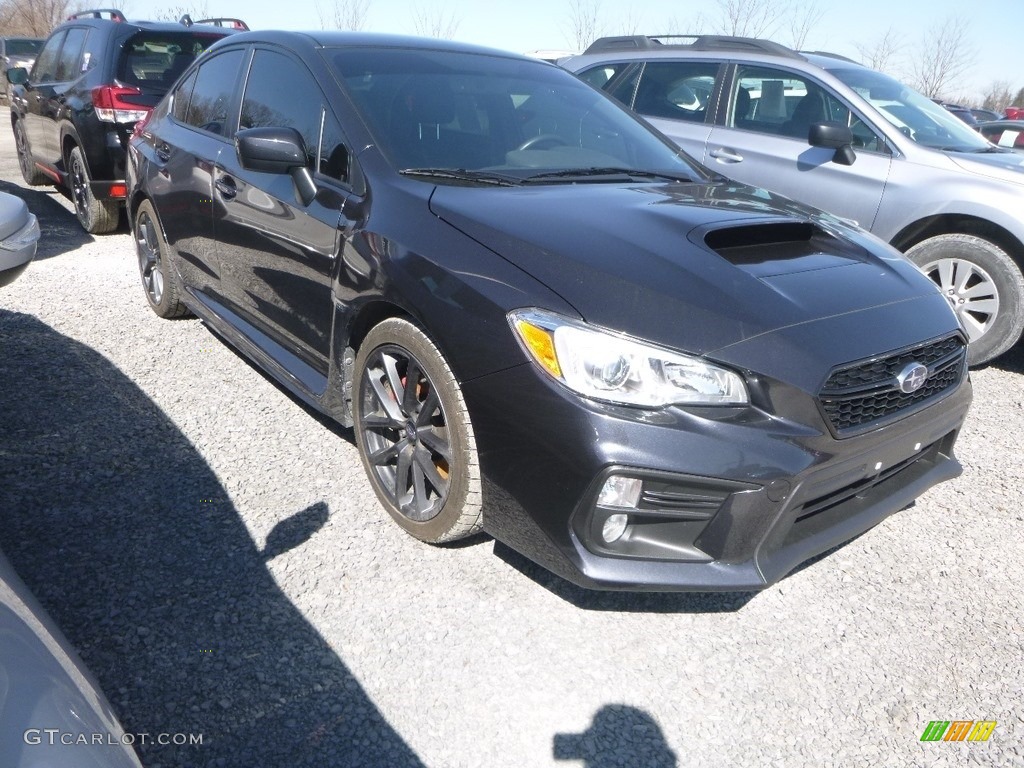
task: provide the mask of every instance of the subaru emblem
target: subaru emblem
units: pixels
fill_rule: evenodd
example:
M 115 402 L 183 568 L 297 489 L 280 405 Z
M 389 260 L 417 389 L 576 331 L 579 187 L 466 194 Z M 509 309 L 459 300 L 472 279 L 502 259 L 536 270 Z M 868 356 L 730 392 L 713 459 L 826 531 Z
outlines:
M 901 391 L 908 394 L 919 390 L 925 383 L 928 377 L 928 368 L 922 364 L 916 362 L 912 362 L 905 367 L 897 376 L 897 381 Z

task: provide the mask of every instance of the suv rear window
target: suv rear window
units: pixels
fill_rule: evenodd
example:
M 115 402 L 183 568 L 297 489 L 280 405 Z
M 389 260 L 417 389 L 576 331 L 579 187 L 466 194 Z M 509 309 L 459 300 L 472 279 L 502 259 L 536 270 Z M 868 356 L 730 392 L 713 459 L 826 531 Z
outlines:
M 167 90 L 178 78 L 197 56 L 223 36 L 209 33 L 143 32 L 131 37 L 124 47 L 118 70 L 118 79 L 123 83 L 145 89 Z

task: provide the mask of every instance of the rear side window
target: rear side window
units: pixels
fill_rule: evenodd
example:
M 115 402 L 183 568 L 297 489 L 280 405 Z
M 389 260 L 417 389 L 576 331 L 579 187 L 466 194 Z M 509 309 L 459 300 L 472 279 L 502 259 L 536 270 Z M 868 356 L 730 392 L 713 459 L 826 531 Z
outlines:
M 221 37 L 215 34 L 202 34 L 183 32 L 143 32 L 133 36 L 125 43 L 118 68 L 118 79 L 123 83 L 148 90 L 166 91 L 196 58 Z
M 234 102 L 234 96 L 238 87 L 238 74 L 245 53 L 241 50 L 234 50 L 212 57 L 198 68 L 192 93 L 184 113 L 184 123 L 214 134 L 224 135 L 228 133 L 228 112 Z M 175 104 L 175 117 L 179 106 Z
M 647 62 L 638 84 L 633 109 L 642 115 L 704 123 L 714 89 L 716 75 L 719 67 L 716 62 L 659 62 Z

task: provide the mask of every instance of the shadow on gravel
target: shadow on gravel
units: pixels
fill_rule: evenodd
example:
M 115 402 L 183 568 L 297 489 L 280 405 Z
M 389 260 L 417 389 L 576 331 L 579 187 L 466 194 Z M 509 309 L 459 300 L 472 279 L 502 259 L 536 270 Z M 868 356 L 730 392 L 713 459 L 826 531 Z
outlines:
M 202 746 L 149 745 L 138 748 L 146 766 L 235 766 L 239 768 L 347 765 L 418 766 L 422 763 L 371 702 L 349 670 L 277 586 L 264 560 L 305 542 L 325 524 L 329 510 L 322 503 L 301 511 L 275 528 L 261 553 L 215 475 L 189 442 L 145 394 L 98 353 L 53 331 L 31 316 L 0 310 L 0 535 L 8 557 L 76 647 L 109 696 L 128 734 L 202 734 Z
M 991 367 L 1013 373 L 1024 374 L 1024 339 L 1012 349 L 991 363 Z
M 31 212 L 37 216 L 41 231 L 41 235 L 35 259 L 38 261 L 72 251 L 87 243 L 93 242 L 94 238 L 83 230 L 74 214 L 61 205 L 56 198 L 60 193 L 51 187 L 28 188 L 0 180 L 0 190 L 24 199 Z
M 677 757 L 668 745 L 658 724 L 646 711 L 627 705 L 612 704 L 603 706 L 594 716 L 591 726 L 585 732 L 578 734 L 555 734 L 553 741 L 553 758 L 559 761 L 582 761 L 584 768 L 615 768 L 626 765 L 648 768 L 673 768 L 678 765 Z
M 508 564 L 536 583 L 577 608 L 585 610 L 637 613 L 710 613 L 733 612 L 739 610 L 759 593 L 754 592 L 688 593 L 620 592 L 588 590 L 577 586 L 541 567 L 499 541 L 495 541 L 494 553 Z

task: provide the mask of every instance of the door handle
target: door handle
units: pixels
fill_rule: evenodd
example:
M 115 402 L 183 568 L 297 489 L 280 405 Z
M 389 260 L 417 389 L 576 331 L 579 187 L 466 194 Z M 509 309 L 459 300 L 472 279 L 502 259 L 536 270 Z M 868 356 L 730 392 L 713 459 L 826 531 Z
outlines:
M 158 158 L 163 162 L 169 162 L 171 155 L 171 147 L 166 143 L 161 143 L 155 147 L 155 152 Z
M 733 150 L 721 148 L 710 151 L 710 156 L 725 163 L 738 163 L 743 161 L 743 156 Z
M 215 186 L 218 191 L 224 199 L 229 200 L 233 199 L 237 193 L 237 188 L 233 179 L 229 176 L 223 176 L 216 179 Z

